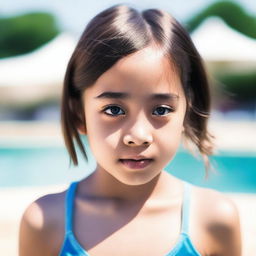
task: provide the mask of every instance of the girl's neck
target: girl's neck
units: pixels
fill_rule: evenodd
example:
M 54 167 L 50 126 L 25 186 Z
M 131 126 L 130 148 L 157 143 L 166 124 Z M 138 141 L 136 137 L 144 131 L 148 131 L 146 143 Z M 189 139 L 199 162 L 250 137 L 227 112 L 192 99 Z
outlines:
M 98 198 L 105 199 L 116 200 L 124 203 L 139 202 L 145 201 L 149 199 L 157 199 L 166 197 L 175 196 L 180 193 L 180 181 L 171 175 L 163 171 L 149 182 L 145 184 L 141 185 L 128 185 L 123 183 L 119 181 L 111 175 L 106 171 L 99 168 L 89 176 L 80 182 L 80 187 L 81 195 Z

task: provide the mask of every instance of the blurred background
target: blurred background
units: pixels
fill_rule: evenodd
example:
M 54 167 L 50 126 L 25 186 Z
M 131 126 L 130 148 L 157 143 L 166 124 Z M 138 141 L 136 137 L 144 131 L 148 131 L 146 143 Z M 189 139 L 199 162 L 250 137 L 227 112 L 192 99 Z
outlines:
M 85 136 L 84 141 L 90 156 L 88 164 L 82 158 L 77 169 L 69 165 L 69 158 L 64 146 L 60 125 L 60 103 L 62 87 L 66 66 L 80 36 L 89 20 L 102 10 L 120 2 L 113 0 L 90 1 L 82 0 L 71 1 L 63 0 L 52 1 L 12 0 L 11 5 L 9 1 L 1 1 L 0 14 L 0 199 L 12 210 L 0 212 L 0 243 L 8 255 L 16 255 L 17 245 L 9 246 L 13 241 L 13 233 L 17 234 L 17 222 L 25 206 L 33 199 L 47 192 L 63 188 L 72 181 L 82 178 L 92 172 L 96 166 Z M 219 1 L 213 0 L 193 0 L 184 2 L 179 0 L 137 1 L 133 0 L 124 2 L 139 9 L 160 8 L 171 13 L 189 32 L 204 61 L 209 77 L 213 99 L 210 128 L 216 139 L 216 152 L 211 158 L 214 169 L 210 174 L 208 179 L 205 179 L 204 167 L 200 157 L 194 157 L 181 147 L 174 160 L 166 167 L 167 171 L 196 185 L 213 188 L 231 195 L 240 204 L 242 215 L 248 217 L 247 206 L 253 201 L 256 206 L 256 2 L 252 0 Z M 254 255 L 255 246 L 247 242 L 245 255 Z M 253 232 L 251 225 L 243 222 L 246 229 L 250 229 L 244 237 L 256 232 L 256 226 Z M 20 199 L 16 205 L 19 209 L 14 211 L 12 201 L 17 199 L 19 194 Z M 256 208 L 249 213 L 256 215 Z
M 0 180 L 0 187 L 8 187 L 65 184 L 74 179 L 79 179 L 93 170 L 95 164 L 92 156 L 89 166 L 82 160 L 78 168 L 69 167 L 69 160 L 63 145 L 60 126 L 60 104 L 62 87 L 66 66 L 80 36 L 89 20 L 100 11 L 118 2 L 113 0 L 99 1 L 92 3 L 80 0 L 74 1 L 13 1 L 11 6 L 6 1 L 1 5 L 0 20 Z M 210 125 L 212 132 L 216 137 L 216 153 L 212 160 L 217 164 L 216 169 L 221 172 L 219 176 L 214 175 L 205 182 L 203 164 L 181 149 L 169 168 L 176 175 L 198 185 L 213 187 L 222 191 L 241 192 L 256 192 L 255 158 L 256 144 L 255 128 L 256 113 L 256 1 L 203 1 L 197 0 L 191 1 L 185 5 L 177 1 L 162 1 L 156 3 L 149 1 L 138 2 L 129 0 L 128 4 L 139 9 L 152 8 L 161 8 L 168 11 L 178 19 L 189 32 L 204 61 L 209 77 L 213 99 Z M 198 172 L 191 172 L 184 164 L 193 165 Z M 247 163 L 246 173 L 241 167 Z
M 68 1 L 24 1 L 13 0 L 11 6 L 6 0 L 1 4 L 0 19 L 0 98 L 1 102 L 0 115 L 0 121 L 59 121 L 59 103 L 62 83 L 66 65 L 79 37 L 88 21 L 101 10 L 119 2 L 113 0 L 92 2 L 79 0 L 74 2 Z M 138 8 L 148 8 L 153 7 L 162 8 L 173 14 L 189 31 L 210 72 L 214 94 L 214 113 L 217 118 L 244 120 L 255 120 L 256 116 L 256 71 L 256 3 L 252 0 L 222 1 L 210 1 L 196 0 L 183 4 L 178 1 L 162 1 L 155 3 L 151 1 L 144 1 L 140 3 L 133 1 L 127 1 Z

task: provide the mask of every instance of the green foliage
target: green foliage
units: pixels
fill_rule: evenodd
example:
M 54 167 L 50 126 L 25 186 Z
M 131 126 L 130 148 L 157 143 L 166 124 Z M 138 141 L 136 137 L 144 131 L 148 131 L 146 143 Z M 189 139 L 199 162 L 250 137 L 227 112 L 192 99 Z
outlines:
M 224 87 L 224 89 L 233 95 L 235 100 L 236 99 L 242 101 L 256 101 L 256 72 L 250 72 L 246 73 L 240 73 L 224 74 L 218 75 L 218 80 L 220 80 Z
M 237 3 L 233 1 L 218 1 L 208 7 L 192 18 L 188 21 L 186 27 L 191 32 L 197 28 L 203 20 L 209 17 L 213 16 L 217 16 L 223 19 L 229 26 L 242 33 L 252 38 L 256 39 L 256 18 L 250 15 Z
M 0 18 L 0 58 L 13 56 L 27 53 L 35 49 L 44 44 L 55 37 L 59 32 L 55 19 L 51 14 L 38 12 L 36 13 L 31 13 L 18 16 L 14 17 L 4 18 Z

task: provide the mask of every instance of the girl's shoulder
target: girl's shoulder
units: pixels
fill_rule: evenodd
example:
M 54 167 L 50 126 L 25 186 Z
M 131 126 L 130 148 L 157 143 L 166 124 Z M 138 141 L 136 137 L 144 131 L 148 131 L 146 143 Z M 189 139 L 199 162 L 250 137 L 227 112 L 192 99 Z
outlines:
M 192 205 L 194 212 L 196 212 L 198 216 L 209 221 L 213 220 L 216 221 L 224 222 L 232 224 L 231 222 L 237 219 L 238 215 L 238 211 L 236 206 L 233 201 L 229 198 L 227 194 L 222 193 L 212 189 L 204 188 L 193 186 L 192 193 Z
M 203 240 L 207 251 L 213 248 L 213 251 L 218 255 L 240 255 L 241 245 L 239 215 L 238 210 L 235 204 L 227 195 L 211 189 L 197 187 L 193 186 L 191 197 L 191 220 L 192 218 L 191 227 L 192 235 L 198 239 L 198 242 Z
M 60 248 L 63 241 L 64 236 L 65 224 L 65 201 L 66 189 L 65 191 L 58 193 L 44 195 L 33 202 L 28 206 L 23 214 L 20 225 L 19 244 L 20 255 L 45 255 L 57 255 L 56 252 L 58 252 Z

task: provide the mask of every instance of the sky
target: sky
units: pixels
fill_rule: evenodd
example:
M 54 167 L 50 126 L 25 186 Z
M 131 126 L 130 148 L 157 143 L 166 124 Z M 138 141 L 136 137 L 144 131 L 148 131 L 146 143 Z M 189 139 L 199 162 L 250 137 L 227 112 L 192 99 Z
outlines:
M 0 16 L 9 16 L 34 11 L 45 11 L 50 12 L 56 16 L 60 28 L 65 31 L 78 35 L 82 32 L 85 26 L 91 18 L 101 11 L 115 4 L 123 3 L 127 3 L 139 9 L 156 8 L 160 8 L 169 12 L 177 19 L 181 22 L 184 22 L 210 4 L 215 2 L 218 0 L 142 0 L 144 1 L 134 0 L 124 1 L 118 0 L 96 0 L 92 1 L 84 0 L 10 0 L 0 0 Z M 256 16 L 256 0 L 232 0 L 239 3 L 247 10 L 248 13 Z

